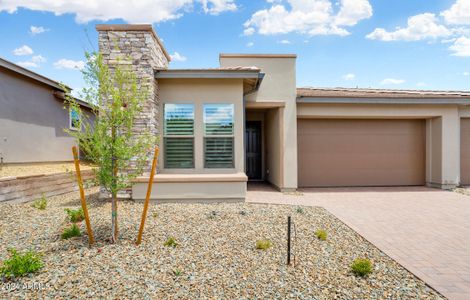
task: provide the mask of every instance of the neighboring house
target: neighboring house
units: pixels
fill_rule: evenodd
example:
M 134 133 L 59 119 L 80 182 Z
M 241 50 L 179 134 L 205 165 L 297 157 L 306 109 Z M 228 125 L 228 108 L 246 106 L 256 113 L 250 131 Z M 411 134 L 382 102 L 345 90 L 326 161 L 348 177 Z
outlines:
M 75 143 L 74 139 L 64 132 L 66 128 L 78 130 L 77 114 L 70 112 L 68 108 L 64 108 L 64 90 L 59 83 L 43 76 L 0 58 L 0 155 L 4 163 L 60 162 L 73 160 L 71 148 Z M 79 101 L 83 110 L 92 118 L 91 108 L 87 103 Z
M 169 56 L 150 25 L 98 25 L 100 51 L 111 68 L 120 61 L 117 57 L 131 56 L 134 68 L 140 77 L 154 82 L 139 126 L 145 126 L 160 136 L 160 157 L 151 198 L 162 200 L 217 199 L 244 199 L 248 180 L 269 182 L 282 191 L 291 191 L 300 187 L 401 186 L 425 185 L 443 188 L 449 188 L 470 183 L 470 107 L 470 92 L 408 91 L 363 89 L 325 89 L 296 87 L 296 54 L 220 54 L 220 68 L 208 69 L 168 69 Z M 149 176 L 144 176 L 137 179 L 133 186 L 133 199 L 144 199 Z

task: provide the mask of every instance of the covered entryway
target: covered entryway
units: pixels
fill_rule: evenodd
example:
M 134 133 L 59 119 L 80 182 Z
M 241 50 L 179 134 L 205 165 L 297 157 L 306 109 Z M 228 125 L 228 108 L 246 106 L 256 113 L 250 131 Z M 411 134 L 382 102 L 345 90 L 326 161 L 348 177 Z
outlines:
M 425 185 L 426 146 L 425 135 L 425 120 L 407 119 L 298 119 L 298 173 L 299 187 L 381 186 L 392 186 Z

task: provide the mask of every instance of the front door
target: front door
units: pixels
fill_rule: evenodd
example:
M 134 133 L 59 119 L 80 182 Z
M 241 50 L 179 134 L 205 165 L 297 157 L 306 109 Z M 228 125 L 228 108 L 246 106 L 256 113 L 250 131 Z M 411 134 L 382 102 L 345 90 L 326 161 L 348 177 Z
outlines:
M 262 180 L 262 157 L 261 153 L 262 149 L 261 128 L 261 121 L 247 121 L 246 124 L 245 145 L 246 149 L 246 174 L 249 180 Z

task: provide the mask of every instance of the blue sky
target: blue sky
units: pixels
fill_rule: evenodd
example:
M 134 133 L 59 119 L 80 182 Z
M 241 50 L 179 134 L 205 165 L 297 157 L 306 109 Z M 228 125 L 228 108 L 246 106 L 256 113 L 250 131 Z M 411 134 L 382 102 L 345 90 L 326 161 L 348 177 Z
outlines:
M 156 0 L 94 0 L 82 1 L 52 0 L 0 0 L 0 56 L 77 89 L 83 86 L 82 76 L 78 69 L 83 66 L 84 51 L 97 50 L 97 36 L 94 26 L 99 23 L 152 23 L 168 50 L 175 58 L 171 64 L 172 68 L 218 67 L 218 53 L 298 53 L 297 71 L 297 86 L 335 87 L 362 87 L 459 90 L 470 90 L 470 0 L 250 0 L 176 0 L 172 1 Z

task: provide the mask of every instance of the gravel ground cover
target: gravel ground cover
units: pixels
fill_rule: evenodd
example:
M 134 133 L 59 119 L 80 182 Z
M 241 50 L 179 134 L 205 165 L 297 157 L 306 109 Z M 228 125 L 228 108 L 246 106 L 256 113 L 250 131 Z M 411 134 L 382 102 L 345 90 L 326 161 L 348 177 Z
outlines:
M 4 165 L 0 170 L 0 178 L 7 177 L 34 175 L 47 174 L 65 172 L 74 171 L 75 167 L 73 162 L 68 163 L 47 163 L 25 164 L 12 164 Z M 80 163 L 81 170 L 91 169 L 93 167 L 91 165 L 83 162 Z
M 151 299 L 287 299 L 441 299 L 441 296 L 333 216 L 322 208 L 248 204 L 170 204 L 152 205 L 149 211 L 143 243 L 138 247 L 134 245 L 143 204 L 130 201 L 121 201 L 119 207 L 120 242 L 112 245 L 108 240 L 110 224 L 110 203 L 97 198 L 97 188 L 88 189 L 91 220 L 97 242 L 94 247 L 88 248 L 84 221 L 79 225 L 84 236 L 62 241 L 59 236 L 66 223 L 64 208 L 79 208 L 78 193 L 70 193 L 50 198 L 47 209 L 43 211 L 32 208 L 30 204 L 0 205 L 0 260 L 7 258 L 7 248 L 14 247 L 20 250 L 35 249 L 43 254 L 45 266 L 40 272 L 18 280 L 15 285 L 10 282 L 0 283 L 0 298 L 84 298 L 89 297 Z M 295 250 L 296 266 L 286 266 L 286 219 L 290 214 L 296 226 Z M 351 273 L 350 265 L 356 257 L 368 257 L 374 264 L 374 272 L 366 278 L 358 278 Z M 258 239 L 269 239 L 274 245 L 266 251 L 254 249 Z M 313 235 L 316 229 L 325 229 L 329 235 L 326 241 L 320 241 Z M 179 244 L 175 248 L 163 245 L 170 235 Z

